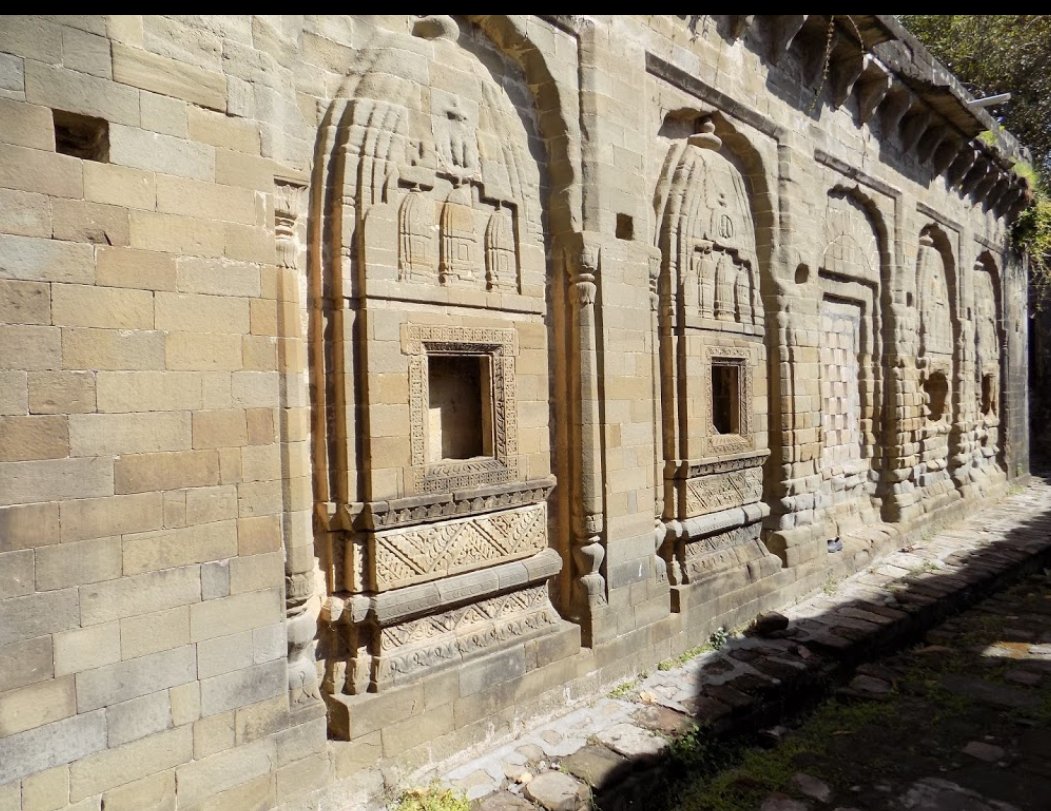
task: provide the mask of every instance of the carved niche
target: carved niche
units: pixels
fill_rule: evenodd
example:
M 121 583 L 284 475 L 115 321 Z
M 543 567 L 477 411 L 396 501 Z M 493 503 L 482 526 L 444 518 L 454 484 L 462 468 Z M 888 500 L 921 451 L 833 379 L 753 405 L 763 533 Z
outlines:
M 474 28 L 463 28 L 450 16 L 417 19 L 412 35 L 378 31 L 375 47 L 361 52 L 323 124 L 317 176 L 322 179 L 317 233 L 324 242 L 315 289 L 322 298 L 324 326 L 315 330 L 315 402 L 326 419 L 316 422 L 325 468 L 315 475 L 318 514 L 328 519 L 320 546 L 329 589 L 325 689 L 333 731 L 343 735 L 353 695 L 385 690 L 521 637 L 563 627 L 548 598 L 547 581 L 561 569 L 561 557 L 550 548 L 547 501 L 555 483 L 540 461 L 547 444 L 520 450 L 516 357 L 528 326 L 528 352 L 546 359 L 546 244 L 540 200 L 543 165 L 529 149 L 538 129 L 518 67 Z
M 881 361 L 881 301 L 882 267 L 879 233 L 867 201 L 857 189 L 835 188 L 829 192 L 824 221 L 824 249 L 818 271 L 818 281 L 822 296 L 819 308 L 819 359 L 821 423 L 820 489 L 815 504 L 835 526 L 827 528 L 830 534 L 840 534 L 877 517 L 869 512 L 878 481 L 880 407 L 882 386 Z
M 711 581 L 716 576 L 729 589 L 771 572 L 780 566 L 758 539 L 761 519 L 768 512 L 762 500 L 762 464 L 767 454 L 758 422 L 766 416 L 765 374 L 760 389 L 755 380 L 765 367 L 764 322 L 751 203 L 744 178 L 717 135 L 712 119 L 702 119 L 695 134 L 671 146 L 664 170 L 667 186 L 658 236 L 662 267 L 658 282 L 663 446 L 665 465 L 665 522 L 669 536 L 662 549 L 672 587 Z
M 917 483 L 924 488 L 936 487 L 947 492 L 952 490 L 949 470 L 954 413 L 956 367 L 954 354 L 955 334 L 953 315 L 954 288 L 950 285 L 951 257 L 945 236 L 932 227 L 920 235 L 917 264 L 917 306 L 919 321 L 917 362 L 922 410 L 918 434 L 919 458 L 915 474 Z
M 977 434 L 976 461 L 981 466 L 991 466 L 996 464 L 1001 445 L 1000 393 L 1001 389 L 1001 349 L 1002 345 L 1000 325 L 998 287 L 993 276 L 997 271 L 995 264 L 987 254 L 974 264 L 973 284 L 975 341 L 975 370 L 977 422 Z

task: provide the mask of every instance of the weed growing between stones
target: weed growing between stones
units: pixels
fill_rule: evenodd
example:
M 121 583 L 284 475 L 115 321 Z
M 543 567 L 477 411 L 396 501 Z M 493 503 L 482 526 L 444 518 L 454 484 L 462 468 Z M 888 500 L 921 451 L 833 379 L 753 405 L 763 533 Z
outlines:
M 470 803 L 463 794 L 437 785 L 433 785 L 426 788 L 415 788 L 407 790 L 393 807 L 393 811 L 469 811 Z

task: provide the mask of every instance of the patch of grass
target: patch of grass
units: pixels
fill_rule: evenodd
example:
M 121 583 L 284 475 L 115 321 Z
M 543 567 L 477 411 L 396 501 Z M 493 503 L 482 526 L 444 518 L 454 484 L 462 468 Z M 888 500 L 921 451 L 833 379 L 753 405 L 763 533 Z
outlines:
M 639 685 L 640 680 L 636 678 L 625 681 L 615 687 L 607 694 L 609 698 L 622 698 L 627 695 Z
M 916 576 L 927 573 L 931 573 L 937 571 L 941 568 L 938 564 L 930 560 L 925 560 L 923 563 L 908 569 L 908 573 L 913 576 Z
M 830 573 L 826 578 L 821 590 L 826 596 L 834 596 L 838 591 L 841 579 Z
M 470 804 L 465 795 L 450 789 L 435 784 L 426 788 L 413 788 L 404 792 L 398 801 L 393 807 L 393 811 L 470 811 Z

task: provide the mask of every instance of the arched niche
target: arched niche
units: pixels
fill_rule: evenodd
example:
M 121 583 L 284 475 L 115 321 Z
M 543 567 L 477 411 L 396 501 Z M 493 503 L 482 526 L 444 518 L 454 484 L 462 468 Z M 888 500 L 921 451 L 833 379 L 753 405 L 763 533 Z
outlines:
M 916 362 L 921 403 L 915 437 L 919 450 L 914 475 L 924 497 L 930 496 L 933 507 L 940 503 L 937 497 L 953 495 L 952 470 L 958 456 L 960 403 L 958 287 L 956 265 L 951 243 L 946 233 L 936 225 L 929 225 L 920 234 L 916 270 L 916 304 L 918 321 Z M 930 407 L 943 401 L 945 405 L 939 409 Z
M 889 271 L 885 227 L 874 201 L 857 187 L 835 186 L 827 195 L 823 224 L 823 248 L 817 274 L 821 298 L 818 313 L 818 349 L 821 452 L 819 460 L 820 488 L 815 504 L 826 525 L 827 536 L 844 535 L 877 519 L 874 508 L 883 460 L 882 431 L 884 299 Z
M 766 322 L 752 190 L 742 168 L 755 154 L 743 156 L 727 147 L 728 140 L 739 148 L 746 141 L 719 117 L 696 115 L 690 133 L 670 144 L 655 199 L 658 205 L 656 242 L 662 258 L 658 282 L 658 316 L 662 435 L 665 493 L 663 518 L 668 531 L 662 550 L 673 591 L 673 608 L 680 610 L 687 590 L 700 588 L 708 599 L 778 571 L 781 562 L 759 540 L 761 521 L 769 511 L 763 502 L 763 463 L 767 456 Z
M 573 631 L 550 602 L 548 583 L 563 567 L 553 543 L 555 519 L 550 439 L 560 404 L 549 393 L 550 316 L 548 255 L 554 234 L 569 231 L 573 213 L 563 204 L 552 207 L 551 161 L 565 165 L 566 154 L 537 149 L 558 118 L 535 103 L 534 91 L 551 77 L 531 75 L 493 40 L 522 39 L 521 32 L 493 17 L 475 23 L 436 15 L 416 20 L 410 33 L 378 33 L 371 47 L 359 52 L 319 131 L 311 208 L 314 252 L 310 272 L 317 545 L 329 596 L 321 640 L 327 672 L 323 684 L 332 732 L 346 736 L 355 695 L 393 690 L 525 639 Z
M 981 470 L 1003 470 L 1003 356 L 1006 340 L 1002 317 L 1003 309 L 1000 273 L 997 263 L 989 251 L 983 251 L 975 261 L 972 287 L 975 348 L 976 436 L 975 463 Z

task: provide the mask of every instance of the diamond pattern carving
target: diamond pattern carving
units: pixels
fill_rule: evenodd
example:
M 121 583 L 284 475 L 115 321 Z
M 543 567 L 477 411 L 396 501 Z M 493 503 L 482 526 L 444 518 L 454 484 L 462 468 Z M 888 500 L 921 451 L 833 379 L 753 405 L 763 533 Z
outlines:
M 382 591 L 472 570 L 531 555 L 546 548 L 546 504 L 542 503 L 517 509 L 438 524 L 420 526 L 376 534 L 373 541 L 374 581 L 376 590 Z

